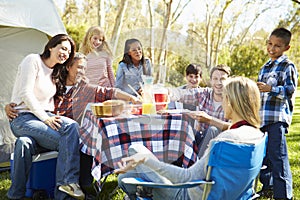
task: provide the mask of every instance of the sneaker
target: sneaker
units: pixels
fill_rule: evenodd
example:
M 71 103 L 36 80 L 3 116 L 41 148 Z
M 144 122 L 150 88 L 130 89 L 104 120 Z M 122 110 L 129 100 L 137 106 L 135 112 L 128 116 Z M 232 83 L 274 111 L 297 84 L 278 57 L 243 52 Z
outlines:
M 72 184 L 63 185 L 59 186 L 58 189 L 63 192 L 64 192 L 73 197 L 79 200 L 84 200 L 85 196 L 81 189 L 80 190 L 80 186 L 76 183 L 70 183 Z

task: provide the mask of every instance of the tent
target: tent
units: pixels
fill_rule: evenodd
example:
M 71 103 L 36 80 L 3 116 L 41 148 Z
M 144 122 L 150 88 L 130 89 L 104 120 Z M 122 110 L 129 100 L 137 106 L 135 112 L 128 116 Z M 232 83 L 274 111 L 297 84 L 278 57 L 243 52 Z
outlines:
M 0 0 L 0 71 L 0 82 L 1 80 L 0 89 L 0 163 L 9 161 L 9 155 L 12 151 L 15 139 L 11 132 L 4 110 L 5 105 L 10 102 L 13 86 L 18 65 L 27 54 L 34 53 L 42 53 L 44 47 L 47 42 L 49 37 L 53 36 L 59 33 L 66 33 L 66 31 L 59 15 L 57 9 L 53 0 L 5 0 Z

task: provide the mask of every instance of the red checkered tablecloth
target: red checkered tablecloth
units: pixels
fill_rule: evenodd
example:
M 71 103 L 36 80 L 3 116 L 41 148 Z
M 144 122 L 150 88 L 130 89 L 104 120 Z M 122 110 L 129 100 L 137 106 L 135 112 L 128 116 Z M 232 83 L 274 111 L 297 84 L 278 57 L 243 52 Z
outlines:
M 188 167 L 195 163 L 197 159 L 197 146 L 195 142 L 194 131 L 189 122 L 190 118 L 186 115 L 182 114 L 162 115 L 153 115 L 149 116 L 145 115 L 137 116 L 132 115 L 124 117 L 98 118 L 92 114 L 92 112 L 88 110 L 85 114 L 81 126 L 81 141 L 83 145 L 82 152 L 93 156 L 96 163 L 95 165 L 101 166 L 101 175 L 104 176 L 113 172 L 114 169 L 118 168 L 117 163 L 124 157 L 128 156 L 128 149 L 131 144 L 142 144 L 155 154 L 159 160 L 169 163 L 173 163 L 182 167 Z

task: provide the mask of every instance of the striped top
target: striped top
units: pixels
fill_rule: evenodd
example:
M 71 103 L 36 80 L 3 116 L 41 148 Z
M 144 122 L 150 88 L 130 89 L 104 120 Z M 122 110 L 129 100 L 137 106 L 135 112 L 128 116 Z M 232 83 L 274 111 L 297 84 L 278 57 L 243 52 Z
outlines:
M 112 67 L 112 60 L 110 56 L 105 52 L 92 52 L 87 55 L 87 65 L 86 76 L 89 80 L 89 83 L 92 84 L 98 85 L 104 87 L 114 87 L 115 85 L 115 78 Z

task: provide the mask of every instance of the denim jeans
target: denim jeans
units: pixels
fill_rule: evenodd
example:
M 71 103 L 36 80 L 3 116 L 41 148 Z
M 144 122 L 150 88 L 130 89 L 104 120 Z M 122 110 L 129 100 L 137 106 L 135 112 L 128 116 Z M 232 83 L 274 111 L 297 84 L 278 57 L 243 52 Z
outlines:
M 16 137 L 22 137 L 27 136 L 34 139 L 35 142 L 41 147 L 50 150 L 54 150 L 58 151 L 56 171 L 56 186 L 79 182 L 79 170 L 80 166 L 79 151 L 79 126 L 75 121 L 66 117 L 60 116 L 60 118 L 63 122 L 57 132 L 45 124 L 31 113 L 26 113 L 20 113 L 18 117 L 12 120 L 10 123 L 12 131 Z M 24 197 L 26 188 L 26 183 L 30 169 L 32 160 L 32 155 L 36 154 L 36 147 L 34 142 L 27 148 L 23 142 L 20 142 L 21 144 L 16 143 L 14 159 L 14 170 L 12 173 L 12 184 L 8 192 L 7 196 L 12 199 L 18 199 Z M 54 114 L 48 113 L 50 117 Z M 22 167 L 25 170 L 21 170 Z M 56 197 L 55 199 L 61 199 Z
M 209 126 L 202 134 L 199 132 L 197 132 L 195 138 L 196 136 L 196 140 L 198 147 L 198 158 L 201 158 L 204 154 L 205 151 L 208 147 L 210 140 L 213 139 L 218 136 L 221 132 L 221 130 L 214 126 Z
M 139 177 L 145 180 L 151 181 L 153 182 L 160 183 L 164 182 L 164 178 L 154 171 L 146 166 L 142 164 L 137 166 L 134 170 L 128 171 L 127 173 L 118 175 L 118 184 L 121 189 L 131 198 L 129 199 L 135 199 L 136 197 L 137 188 L 136 185 L 126 184 L 121 181 L 124 178 L 135 177 Z M 180 199 L 187 200 L 189 199 L 187 189 L 179 188 L 181 189 L 165 188 L 153 188 L 152 191 L 153 199 L 159 199 L 157 200 L 163 199 L 167 199 L 165 200 L 172 199 L 176 200 L 175 199 L 179 200 Z M 129 147 L 129 155 L 133 155 L 138 152 L 149 153 L 153 154 L 145 147 L 141 146 L 140 145 L 141 149 L 135 149 L 131 147 Z
M 263 127 L 261 129 L 262 132 L 267 132 L 268 134 L 267 154 L 263 161 L 263 165 L 267 165 L 267 169 L 261 170 L 260 175 L 260 180 L 263 185 L 263 189 L 267 189 L 273 186 L 274 198 L 284 198 L 291 199 L 293 195 L 292 186 L 292 176 L 289 162 L 286 138 L 285 134 L 287 133 L 287 124 L 282 122 L 278 122 L 276 123 L 270 124 Z

